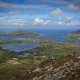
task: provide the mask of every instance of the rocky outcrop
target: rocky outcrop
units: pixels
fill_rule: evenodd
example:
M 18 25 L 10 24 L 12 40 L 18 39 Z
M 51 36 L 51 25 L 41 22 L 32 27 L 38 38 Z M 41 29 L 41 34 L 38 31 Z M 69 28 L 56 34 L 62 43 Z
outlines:
M 48 76 L 48 73 L 46 77 L 45 75 L 45 78 L 42 80 L 62 80 L 60 79 L 64 80 L 67 80 L 72 76 L 74 75 L 74 77 L 79 76 L 75 73 L 77 72 L 75 71 L 79 69 L 80 71 L 80 61 L 76 62 L 72 61 L 68 62 L 67 62 L 63 65 L 53 70 L 54 71 L 50 74 Z
M 58 60 L 58 59 L 53 60 L 55 59 L 50 59 L 46 60 L 39 64 L 38 64 L 35 66 L 30 70 L 25 72 L 25 74 L 17 77 L 15 80 L 80 80 L 80 60 L 78 56 L 77 58 L 73 56 L 68 56 L 63 58 L 62 58 Z
M 79 72 L 80 74 L 80 59 L 79 61 L 75 61 L 71 60 L 70 62 L 67 62 L 63 64 L 64 65 L 57 67 L 59 68 L 55 68 L 51 71 L 52 68 L 51 65 L 46 67 L 48 72 L 47 74 L 46 72 L 46 74 L 39 77 L 34 77 L 33 80 L 73 80 L 77 80 L 76 77 L 80 77 Z M 49 71 L 49 69 L 50 69 L 50 70 Z M 73 78 L 74 78 L 75 79 L 73 79 Z

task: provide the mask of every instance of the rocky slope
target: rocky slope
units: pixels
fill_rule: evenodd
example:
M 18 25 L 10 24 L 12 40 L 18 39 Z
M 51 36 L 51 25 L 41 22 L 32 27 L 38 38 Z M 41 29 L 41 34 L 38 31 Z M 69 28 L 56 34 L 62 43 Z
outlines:
M 51 59 L 49 59 L 33 67 L 31 70 L 27 71 L 23 74 L 16 77 L 15 78 L 14 80 L 80 80 L 80 60 L 78 56 L 77 58 L 73 56 L 68 55 L 70 56 L 67 56 L 61 59 L 55 59 L 57 60 Z

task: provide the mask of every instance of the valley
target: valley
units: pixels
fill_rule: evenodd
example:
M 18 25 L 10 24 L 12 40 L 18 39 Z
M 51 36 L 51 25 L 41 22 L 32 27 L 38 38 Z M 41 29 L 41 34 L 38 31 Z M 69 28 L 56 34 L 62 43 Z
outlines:
M 18 38 L 11 40 L 0 40 L 0 45 L 3 45 L 5 46 L 6 43 L 6 48 L 5 48 L 1 46 L 0 49 L 0 79 L 3 80 L 27 80 L 25 79 L 30 80 L 50 80 L 48 79 L 53 77 L 50 77 L 52 73 L 57 76 L 56 74 L 58 74 L 59 73 L 54 73 L 54 70 L 56 70 L 61 66 L 62 66 L 68 62 L 72 65 L 70 61 L 71 61 L 71 60 L 76 62 L 77 59 L 79 61 L 78 57 L 80 56 L 80 43 L 78 43 L 71 41 L 60 41 L 56 42 L 55 39 L 51 38 L 47 38 L 43 37 L 44 38 L 30 37 L 28 35 L 28 38 L 24 37 L 22 38 Z M 12 44 L 16 45 L 16 46 L 15 45 L 14 51 L 13 48 L 12 50 L 10 45 L 10 48 L 8 48 L 7 48 L 9 44 L 12 45 Z M 34 47 L 30 48 L 29 47 L 30 45 L 30 47 L 34 44 L 32 43 L 39 44 Z M 28 45 L 28 46 L 24 46 L 29 48 L 20 47 L 22 48 L 19 47 L 22 46 L 22 44 L 24 45 Z M 65 78 L 61 79 L 64 80 L 65 80 L 65 79 L 67 75 L 65 73 Z M 77 79 L 79 76 L 79 74 L 77 70 L 76 74 L 78 74 L 78 75 Z M 16 48 L 17 45 L 19 49 L 19 51 L 15 49 L 17 49 L 17 46 Z M 66 80 L 68 80 L 72 79 L 70 78 L 68 79 Z M 57 80 L 55 76 L 54 79 L 55 79 Z M 30 42 L 29 46 L 28 44 Z M 70 71 L 72 72 L 71 69 Z M 53 80 L 53 79 L 49 79 L 52 80 Z M 58 76 L 57 78 L 59 78 Z M 60 78 L 62 78 L 61 76 Z M 77 67 L 78 69 L 78 66 Z

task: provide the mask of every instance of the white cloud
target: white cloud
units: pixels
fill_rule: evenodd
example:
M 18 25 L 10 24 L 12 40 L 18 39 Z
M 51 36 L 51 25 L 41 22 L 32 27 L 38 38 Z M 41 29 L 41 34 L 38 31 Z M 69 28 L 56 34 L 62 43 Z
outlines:
M 65 17 L 65 21 L 64 19 L 65 23 L 71 23 L 74 19 L 73 18 L 68 16 L 69 17 Z
M 46 25 L 50 23 L 50 20 L 44 20 L 39 18 L 35 18 L 33 21 L 33 25 Z
M 20 26 L 28 25 L 28 22 L 27 21 L 23 21 L 20 19 L 16 19 L 6 18 L 2 17 L 4 18 L 0 18 L 0 25 L 9 25 Z M 6 24 L 4 24 L 4 23 L 5 23 Z
M 79 7 L 71 4 L 67 6 L 67 9 L 72 10 L 78 10 L 79 8 Z
M 61 25 L 64 24 L 60 21 L 56 23 L 59 25 Z
M 54 19 L 53 25 L 64 25 L 65 28 L 65 26 L 74 25 L 80 25 L 80 19 L 75 18 L 68 16 L 64 17 L 60 17 L 55 20 Z
M 54 16 L 58 16 L 62 14 L 63 13 L 61 9 L 59 8 L 57 8 L 50 13 L 50 14 Z
M 57 25 L 64 25 L 65 28 L 65 25 L 80 25 L 80 19 L 75 18 L 68 16 L 66 17 L 59 17 L 52 19 L 54 18 L 49 19 L 37 18 L 33 19 L 33 18 L 29 20 L 26 19 L 24 20 L 16 18 L 16 19 L 4 17 L 0 17 L 0 25 L 7 25 L 12 26 L 12 25 L 15 26 L 43 26 L 41 27 L 45 26 L 49 26 L 52 25 L 50 26 Z M 5 23 L 6 24 L 4 24 L 4 23 Z
M 44 22 L 43 20 L 39 18 L 35 18 L 33 22 L 34 26 L 36 24 L 40 24 Z
M 21 26 L 34 25 L 41 25 L 42 26 L 50 24 L 50 20 L 46 19 L 37 18 L 29 20 L 25 19 L 25 20 L 18 18 L 11 18 L 1 17 L 0 20 L 0 25 L 12 25 L 17 26 Z M 6 24 L 4 24 L 4 23 L 5 23 Z
M 9 11 L 8 14 L 11 15 L 19 14 L 20 13 L 17 9 L 17 11 Z

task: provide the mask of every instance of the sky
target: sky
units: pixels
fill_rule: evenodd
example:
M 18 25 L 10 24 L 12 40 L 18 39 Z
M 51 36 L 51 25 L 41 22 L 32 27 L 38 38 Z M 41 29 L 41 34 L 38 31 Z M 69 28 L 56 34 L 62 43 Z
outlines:
M 40 27 L 44 28 L 49 27 L 47 28 L 51 27 L 50 28 L 54 27 L 57 28 L 53 25 L 64 26 L 65 29 L 65 24 L 69 29 L 69 26 L 71 26 L 80 25 L 80 0 L 0 0 L 0 27 L 6 26 L 6 28 L 13 26 L 14 27 L 23 27 L 23 26 L 27 27 L 27 28 L 31 26 L 32 27 Z M 80 27 L 80 26 L 77 26 L 79 27 Z

